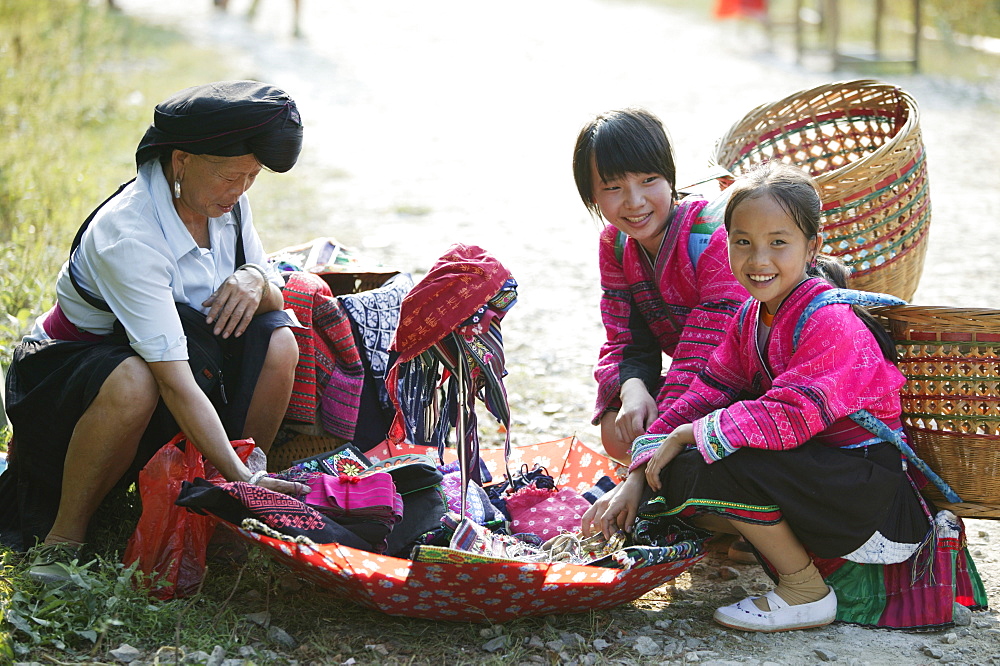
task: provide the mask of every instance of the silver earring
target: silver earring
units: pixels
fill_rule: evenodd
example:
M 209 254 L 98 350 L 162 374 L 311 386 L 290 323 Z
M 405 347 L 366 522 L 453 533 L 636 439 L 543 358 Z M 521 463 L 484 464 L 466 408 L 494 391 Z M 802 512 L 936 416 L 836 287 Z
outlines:
M 173 191 L 173 195 L 175 199 L 179 199 L 181 195 L 181 184 L 179 179 L 175 179 L 174 184 Z

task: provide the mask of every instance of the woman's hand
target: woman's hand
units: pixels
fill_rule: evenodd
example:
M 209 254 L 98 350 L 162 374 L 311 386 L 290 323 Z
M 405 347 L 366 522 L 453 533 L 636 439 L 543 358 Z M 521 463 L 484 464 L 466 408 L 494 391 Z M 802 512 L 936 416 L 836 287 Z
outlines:
M 261 487 L 270 490 L 302 499 L 310 490 L 307 485 L 301 483 L 288 481 L 266 476 L 260 479 L 256 484 Z
M 208 323 L 215 323 L 214 333 L 228 339 L 231 335 L 239 337 L 246 329 L 264 299 L 269 293 L 271 285 L 260 272 L 251 268 L 241 268 L 228 277 L 213 294 L 203 302 L 203 305 L 210 308 L 207 318 Z
M 653 491 L 657 493 L 661 491 L 660 472 L 680 453 L 690 444 L 694 444 L 693 425 L 685 424 L 676 429 L 664 440 L 646 463 L 645 474 L 645 480 Z
M 615 421 L 616 434 L 622 442 L 632 442 L 638 437 L 644 434 L 649 426 L 658 416 L 658 408 L 655 399 L 651 396 L 642 380 L 634 378 L 625 381 L 620 390 L 621 405 Z
M 581 531 L 584 536 L 590 536 L 600 531 L 608 541 L 619 530 L 631 532 L 645 486 L 642 470 L 633 470 L 627 479 L 597 500 L 583 516 L 581 522 Z

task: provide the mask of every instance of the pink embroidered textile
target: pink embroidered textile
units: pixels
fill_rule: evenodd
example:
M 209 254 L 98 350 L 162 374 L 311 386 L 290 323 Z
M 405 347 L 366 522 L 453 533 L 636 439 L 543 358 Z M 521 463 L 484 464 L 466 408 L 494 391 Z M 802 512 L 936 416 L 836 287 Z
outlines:
M 630 238 L 625 243 L 620 261 L 615 246 L 618 230 L 610 225 L 601 233 L 599 251 L 602 290 L 601 311 L 607 338 L 601 349 L 594 375 L 599 385 L 594 421 L 595 425 L 608 408 L 618 407 L 622 377 L 622 364 L 627 352 L 639 336 L 652 334 L 661 352 L 673 357 L 657 401 L 661 411 L 689 385 L 723 335 L 728 322 L 748 294 L 733 276 L 728 263 L 727 235 L 720 223 L 694 266 L 687 246 L 694 226 L 718 222 L 700 217 L 707 201 L 700 198 L 686 198 L 679 203 L 653 267 L 639 243 Z
M 364 476 L 317 474 L 308 480 L 310 491 L 305 498 L 305 503 L 330 516 L 374 519 L 389 524 L 394 524 L 402 518 L 403 504 L 401 496 L 396 490 L 392 476 L 385 472 L 377 472 Z
M 293 328 L 299 348 L 299 361 L 296 368 L 292 395 L 285 416 L 293 420 L 311 424 L 319 420 L 326 431 L 333 435 L 349 441 L 354 439 L 364 377 L 364 369 L 347 314 L 322 278 L 312 273 L 292 272 L 283 291 L 286 306 L 292 309 L 305 328 Z
M 847 305 L 835 304 L 819 308 L 802 328 L 798 348 L 793 352 L 793 334 L 801 312 L 817 294 L 833 288 L 824 279 L 812 278 L 799 285 L 778 309 L 765 349 L 758 350 L 759 301 L 751 301 L 745 316 L 734 318 L 728 333 L 711 357 L 703 373 L 647 431 L 651 434 L 667 434 L 683 423 L 694 423 L 698 449 L 709 464 L 743 446 L 774 450 L 794 448 L 812 438 L 830 446 L 849 446 L 872 439 L 872 434 L 846 417 L 857 410 L 866 409 L 894 429 L 901 427 L 899 390 L 906 380 L 893 363 L 884 358 L 872 333 Z M 647 461 L 656 446 L 634 452 L 633 468 Z M 760 397 L 734 402 L 741 390 Z

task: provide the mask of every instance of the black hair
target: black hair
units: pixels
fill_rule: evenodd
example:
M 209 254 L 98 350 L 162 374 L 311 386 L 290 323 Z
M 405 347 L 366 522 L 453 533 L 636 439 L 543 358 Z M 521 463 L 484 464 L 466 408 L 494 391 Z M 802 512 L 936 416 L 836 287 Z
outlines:
M 592 177 L 591 167 L 592 161 L 596 163 L 599 176 L 603 181 L 609 181 L 629 173 L 655 173 L 664 177 L 670 184 L 673 197 L 677 199 L 676 186 L 676 170 L 671 145 L 660 119 L 644 109 L 632 107 L 600 113 L 582 128 L 577 139 L 573 156 L 573 172 L 578 192 L 585 206 L 596 216 L 600 216 L 600 211 L 594 197 L 595 184 Z
M 725 212 L 724 223 L 726 230 L 730 230 L 733 212 L 743 202 L 763 196 L 770 196 L 789 216 L 808 239 L 813 239 L 820 232 L 822 203 L 819 193 L 813 180 L 803 169 L 775 160 L 758 164 L 739 177 L 732 186 Z M 835 287 L 847 288 L 850 270 L 838 257 L 818 252 L 814 261 L 806 270 L 807 275 L 824 279 Z M 874 336 L 885 358 L 895 363 L 899 362 L 895 343 L 890 335 L 865 308 L 852 304 L 852 309 Z

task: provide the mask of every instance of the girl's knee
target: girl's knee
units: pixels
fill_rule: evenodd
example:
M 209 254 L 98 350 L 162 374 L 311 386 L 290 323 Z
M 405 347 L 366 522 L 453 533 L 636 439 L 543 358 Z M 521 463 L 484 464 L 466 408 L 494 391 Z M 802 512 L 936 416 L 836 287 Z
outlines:
M 631 459 L 631 442 L 625 441 L 618 437 L 615 424 L 617 415 L 617 411 L 607 411 L 600 420 L 600 426 L 602 445 L 606 453 L 610 458 L 623 463 L 628 464 Z

